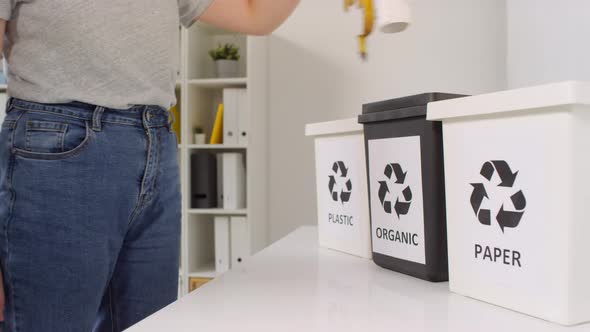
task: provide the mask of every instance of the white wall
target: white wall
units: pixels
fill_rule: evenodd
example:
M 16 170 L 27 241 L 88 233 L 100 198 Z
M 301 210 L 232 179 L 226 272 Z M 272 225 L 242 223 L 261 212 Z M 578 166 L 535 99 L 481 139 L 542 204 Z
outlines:
M 590 0 L 508 0 L 507 5 L 508 45 L 508 85 L 512 88 L 573 79 L 584 80 L 590 80 L 590 45 L 587 40 L 590 35 Z
M 316 223 L 316 214 L 312 140 L 303 136 L 304 124 L 355 116 L 359 114 L 363 103 L 429 91 L 439 91 L 472 94 L 503 89 L 506 85 L 505 64 L 506 27 L 504 1 L 492 0 L 409 0 L 414 14 L 414 24 L 404 33 L 392 35 L 374 34 L 369 41 L 369 62 L 363 63 L 357 55 L 357 36 L 361 27 L 360 11 L 344 14 L 342 0 L 304 0 L 293 17 L 270 38 L 269 111 L 270 186 L 269 216 L 271 240 L 276 240 L 301 225 Z

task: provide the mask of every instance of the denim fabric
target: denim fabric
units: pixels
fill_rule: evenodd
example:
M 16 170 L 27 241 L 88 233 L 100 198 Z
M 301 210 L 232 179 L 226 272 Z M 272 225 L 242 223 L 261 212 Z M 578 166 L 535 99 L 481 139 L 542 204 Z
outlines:
M 168 112 L 158 106 L 137 106 L 125 110 L 105 108 L 77 102 L 65 104 L 41 104 L 10 98 L 7 104 L 7 114 L 0 132 L 0 261 L 5 282 L 6 299 L 4 332 L 50 332 L 121 331 L 177 299 L 178 286 L 181 206 L 176 136 L 170 129 Z

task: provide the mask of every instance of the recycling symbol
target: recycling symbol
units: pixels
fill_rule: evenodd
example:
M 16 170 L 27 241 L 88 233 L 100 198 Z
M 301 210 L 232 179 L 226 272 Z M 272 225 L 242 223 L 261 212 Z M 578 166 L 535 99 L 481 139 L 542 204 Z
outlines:
M 395 211 L 398 218 L 399 219 L 401 215 L 407 215 L 410 208 L 412 197 L 412 192 L 409 186 L 406 186 L 401 192 L 401 197 L 397 195 L 393 208 Z M 404 172 L 400 164 L 392 163 L 385 166 L 384 174 L 389 181 L 393 180 L 391 175 L 395 175 L 395 183 L 404 186 L 407 172 Z M 387 194 L 390 193 L 390 189 L 388 185 L 388 180 L 383 180 L 385 181 L 379 181 L 380 186 L 379 187 L 378 196 L 385 213 L 392 214 L 392 202 L 386 199 Z
M 347 178 L 348 170 L 345 165 L 343 161 L 338 161 L 333 164 L 332 170 L 334 174 L 329 176 L 329 182 L 328 187 L 333 200 L 337 202 L 339 199 L 343 204 L 349 201 L 351 196 L 352 184 L 351 180 Z M 336 188 L 338 182 L 344 183 L 344 187 L 339 192 Z M 337 178 L 339 179 L 337 182 Z M 340 174 L 340 176 L 337 175 Z
M 485 209 L 481 208 L 484 199 L 491 200 L 485 188 L 494 185 L 491 181 L 494 174 L 497 174 L 500 182 L 496 187 L 512 188 L 517 177 L 518 171 L 513 173 L 506 161 L 497 160 L 485 162 L 482 167 L 480 173 L 487 181 L 480 183 L 472 183 L 473 191 L 470 200 L 472 208 L 480 223 L 484 225 L 490 226 L 492 213 L 491 209 Z M 516 228 L 519 224 L 522 218 L 526 204 L 526 199 L 521 189 L 510 195 L 510 200 L 515 210 L 512 210 L 509 203 L 507 205 L 507 200 L 502 203 L 495 217 L 497 222 L 503 233 L 506 228 Z

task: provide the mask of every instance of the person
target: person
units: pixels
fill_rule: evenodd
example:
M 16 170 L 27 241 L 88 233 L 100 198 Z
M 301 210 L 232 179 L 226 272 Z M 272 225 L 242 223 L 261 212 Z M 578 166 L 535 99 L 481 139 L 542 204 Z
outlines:
M 0 32 L 4 37 L 2 48 L 8 65 L 8 100 L 0 134 L 0 260 L 4 287 L 2 316 L 5 331 L 32 332 L 122 331 L 177 299 L 179 260 L 181 205 L 176 136 L 171 129 L 169 109 L 174 103 L 179 54 L 179 24 L 188 27 L 199 20 L 226 30 L 255 35 L 269 34 L 296 9 L 299 0 L 50 0 L 0 0 Z

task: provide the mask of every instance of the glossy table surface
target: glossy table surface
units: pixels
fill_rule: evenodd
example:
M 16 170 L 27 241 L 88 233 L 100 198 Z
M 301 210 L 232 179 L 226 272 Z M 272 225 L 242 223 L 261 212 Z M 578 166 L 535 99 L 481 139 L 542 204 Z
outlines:
M 431 283 L 379 268 L 372 261 L 317 247 L 317 227 L 303 227 L 251 258 L 244 266 L 234 269 L 131 328 L 129 332 L 154 332 L 171 331 L 178 332 L 211 331 L 393 331 L 470 331 L 506 332 L 511 331 L 590 331 L 590 323 L 568 328 L 448 292 L 448 283 Z

